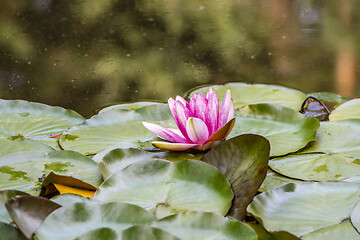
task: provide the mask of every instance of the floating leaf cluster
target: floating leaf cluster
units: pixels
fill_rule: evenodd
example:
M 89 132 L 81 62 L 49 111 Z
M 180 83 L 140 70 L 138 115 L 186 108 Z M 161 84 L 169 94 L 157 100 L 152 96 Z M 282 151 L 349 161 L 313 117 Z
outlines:
M 144 121 L 172 129 L 176 126 L 167 103 L 139 102 L 115 105 L 102 109 L 90 118 L 86 119 L 73 111 L 47 105 L 19 100 L 0 100 L 0 227 L 1 239 L 211 239 L 279 240 L 286 239 L 360 239 L 360 101 L 356 99 L 350 100 L 331 93 L 316 93 L 306 94 L 296 90 L 278 86 L 255 84 L 231 83 L 211 86 L 221 100 L 229 88 L 235 108 L 234 115 L 236 119 L 233 129 L 227 139 L 217 143 L 210 149 L 203 151 L 194 149 L 178 152 L 166 151 L 154 147 L 151 143 L 160 139 L 142 125 Z M 185 98 L 207 91 L 208 86 L 189 91 Z

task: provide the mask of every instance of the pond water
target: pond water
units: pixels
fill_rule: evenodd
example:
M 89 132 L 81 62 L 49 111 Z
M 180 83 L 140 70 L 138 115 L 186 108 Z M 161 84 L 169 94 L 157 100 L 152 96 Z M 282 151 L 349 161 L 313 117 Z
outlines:
M 86 116 L 91 115 L 99 107 L 117 102 L 148 100 L 166 101 L 168 97 L 183 94 L 194 87 L 205 84 L 218 84 L 237 81 L 252 83 L 267 83 L 284 85 L 307 92 L 326 91 L 336 92 L 348 97 L 359 96 L 360 92 L 356 81 L 360 67 L 357 60 L 360 48 L 360 19 L 358 1 L 322 1 L 286 0 L 272 1 L 260 0 L 184 1 L 144 0 L 65 0 L 61 1 L 49 0 L 1 0 L 0 8 L 0 99 L 22 99 L 71 108 Z

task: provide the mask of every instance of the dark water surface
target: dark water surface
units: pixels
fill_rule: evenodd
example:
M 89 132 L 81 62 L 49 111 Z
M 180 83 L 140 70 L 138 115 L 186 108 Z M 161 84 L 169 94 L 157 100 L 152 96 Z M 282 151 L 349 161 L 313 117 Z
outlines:
M 92 114 L 96 108 L 110 103 L 151 99 L 165 101 L 169 96 L 181 95 L 193 87 L 204 84 L 218 84 L 235 81 L 279 84 L 299 89 L 305 92 L 324 91 L 336 92 L 348 97 L 360 96 L 360 91 L 356 80 L 359 76 L 360 26 L 360 1 L 300 1 L 237 0 L 207 1 L 184 0 L 180 1 L 140 0 L 128 1 L 112 0 L 32 0 L 0 0 L 0 99 L 23 99 L 71 108 L 86 116 Z

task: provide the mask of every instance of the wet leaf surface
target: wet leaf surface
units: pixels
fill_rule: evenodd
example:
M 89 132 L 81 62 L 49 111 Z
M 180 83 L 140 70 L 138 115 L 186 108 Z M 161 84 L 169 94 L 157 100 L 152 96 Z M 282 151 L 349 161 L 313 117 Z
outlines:
M 115 201 L 135 204 L 150 210 L 154 211 L 159 207 L 163 207 L 171 213 L 185 210 L 215 212 L 224 215 L 229 211 L 233 197 L 230 185 L 222 174 L 216 168 L 198 160 L 186 160 L 173 162 L 162 160 L 148 160 L 135 163 L 113 174 L 100 186 L 95 194 L 94 198 L 98 200 L 110 202 Z
M 229 214 L 239 220 L 243 220 L 246 214 L 246 207 L 252 200 L 266 176 L 267 167 L 269 158 L 270 146 L 269 142 L 265 138 L 258 135 L 246 134 L 228 140 L 216 146 L 203 156 L 201 160 L 215 166 L 227 179 L 230 183 L 234 194 L 234 199 Z
M 9 214 L 16 224 L 16 225 L 22 232 L 26 237 L 30 239 L 35 231 L 36 231 L 45 218 L 51 213 L 57 209 L 61 207 L 61 206 L 47 199 L 39 197 L 31 196 L 17 196 L 8 201 L 5 205 L 7 210 L 8 210 Z

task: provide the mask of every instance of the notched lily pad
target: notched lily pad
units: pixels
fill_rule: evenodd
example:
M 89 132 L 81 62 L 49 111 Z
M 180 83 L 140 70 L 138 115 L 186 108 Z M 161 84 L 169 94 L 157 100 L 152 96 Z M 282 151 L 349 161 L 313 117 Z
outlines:
M 58 107 L 48 106 L 48 105 L 20 100 L 0 100 L 0 133 L 7 135 L 11 140 L 28 139 L 39 141 L 54 148 L 59 149 L 57 139 L 53 138 L 54 135 L 59 134 L 63 131 L 73 126 L 83 123 L 85 119 L 80 115 L 72 110 L 68 110 Z M 22 148 L 18 150 L 20 151 L 26 150 Z M 25 149 L 28 150 L 38 150 L 36 149 Z M 12 149 L 16 149 L 14 145 Z
M 209 240 L 222 239 L 231 240 L 240 239 L 253 240 L 257 239 L 255 232 L 249 227 L 242 222 L 227 218 L 214 213 L 200 212 L 187 212 L 183 213 L 180 213 L 165 217 L 151 224 L 151 226 L 158 228 L 170 233 L 180 239 L 193 240 L 203 239 Z
M 163 125 L 169 124 L 173 124 L 172 116 L 166 103 L 153 105 L 145 106 L 136 110 L 130 110 L 122 109 L 102 112 L 85 121 L 82 125 L 73 127 L 63 133 L 59 141 L 62 147 L 67 150 L 74 150 L 86 155 L 95 154 L 113 146 L 121 145 L 125 148 L 132 147 L 141 147 L 147 143 L 144 143 L 156 137 L 153 133 L 146 129 L 142 124 L 144 120 L 158 123 Z
M 271 103 L 280 105 L 294 110 L 299 111 L 302 103 L 306 98 L 305 94 L 297 90 L 275 85 L 253 84 L 247 84 L 238 82 L 236 83 L 229 83 L 222 85 L 211 85 L 212 89 L 217 92 L 220 100 L 222 100 L 227 90 L 230 89 L 235 108 L 241 107 L 252 104 L 265 103 Z M 205 86 L 207 87 L 202 87 L 191 90 L 186 96 L 190 96 L 194 93 L 204 92 L 205 94 L 208 90 L 209 86 Z
M 196 156 L 192 154 L 184 152 L 170 152 L 154 151 L 152 152 L 139 149 L 131 148 L 126 149 L 115 149 L 106 154 L 102 160 L 98 164 L 100 172 L 103 174 L 104 179 L 108 178 L 112 174 L 136 162 L 139 162 L 144 160 L 157 159 L 162 159 L 172 161 L 177 161 L 189 159 L 198 159 L 202 156 Z
M 167 208 L 170 212 L 174 213 L 185 210 L 214 212 L 225 215 L 230 208 L 233 195 L 230 185 L 222 174 L 215 168 L 203 162 L 196 160 L 188 160 L 173 162 L 162 160 L 147 160 L 135 163 L 113 174 L 100 186 L 95 194 L 94 198 L 103 201 L 109 202 L 114 201 L 135 204 L 153 211 L 159 206 Z
M 359 175 L 360 169 L 360 119 L 348 120 L 333 122 L 322 122 L 317 134 L 317 140 L 311 144 L 300 152 L 282 157 L 272 159 L 269 163 L 270 168 L 276 172 L 289 177 L 304 180 L 314 180 L 318 181 L 325 180 L 339 180 L 343 178 Z
M 337 182 L 304 182 L 302 183 L 290 183 L 270 191 L 268 191 L 256 196 L 248 208 L 248 212 L 250 213 L 262 222 L 266 230 L 270 232 L 282 231 L 286 231 L 298 237 L 314 232 L 321 229 L 331 227 L 343 223 L 345 219 L 348 219 L 353 208 L 360 198 L 360 185 L 355 183 Z
M 306 146 L 311 141 L 315 140 L 316 135 L 316 131 L 319 127 L 319 122 L 313 118 L 305 118 L 298 112 L 278 105 L 270 104 L 257 104 L 255 105 L 250 105 L 242 108 L 235 112 L 236 122 L 234 127 L 229 136 L 229 138 L 239 135 L 248 133 L 260 135 L 265 137 L 269 140 L 271 147 L 270 156 L 279 156 L 298 151 L 300 149 Z
M 89 158 L 79 153 L 70 151 L 55 151 L 47 154 L 36 152 L 21 152 L 8 155 L 0 158 L 0 189 L 17 189 L 35 195 L 39 195 L 41 188 L 41 183 L 38 179 L 42 180 L 43 176 L 47 176 L 51 171 L 63 175 L 72 176 L 96 187 L 102 183 L 102 177 L 97 167 L 97 164 Z
M 89 233 L 91 230 L 95 234 L 104 234 L 103 231 L 107 234 L 112 231 L 107 230 L 99 230 L 105 228 L 110 228 L 121 234 L 122 231 L 132 226 L 136 225 L 149 224 L 157 219 L 152 214 L 137 206 L 129 204 L 112 202 L 110 203 L 102 203 L 95 201 L 91 201 L 89 202 L 78 202 L 64 206 L 50 214 L 35 233 L 37 240 L 54 240 L 73 239 L 78 237 L 81 239 L 89 239 Z

